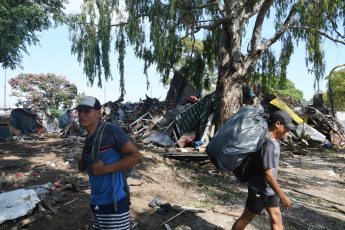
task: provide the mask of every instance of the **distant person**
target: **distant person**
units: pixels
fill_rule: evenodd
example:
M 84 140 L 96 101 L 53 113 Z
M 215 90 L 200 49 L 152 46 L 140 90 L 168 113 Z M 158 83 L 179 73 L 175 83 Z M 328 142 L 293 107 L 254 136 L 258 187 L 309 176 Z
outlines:
M 94 225 L 94 229 L 130 229 L 130 215 L 128 197 L 129 199 L 128 189 L 124 182 L 122 172 L 143 161 L 141 154 L 136 147 L 130 140 L 120 127 L 114 124 L 108 123 L 105 128 L 100 142 L 99 149 L 98 160 L 93 162 L 92 146 L 93 147 L 95 138 L 103 122 L 100 121 L 101 113 L 101 106 L 99 101 L 95 97 L 87 96 L 80 101 L 77 107 L 79 122 L 80 126 L 86 129 L 87 133 L 83 150 L 82 158 L 78 163 L 78 167 L 79 171 L 87 171 L 89 178 L 91 189 L 91 210 L 93 214 Z
M 261 149 L 254 156 L 260 170 L 248 183 L 248 196 L 245 205 L 245 209 L 242 215 L 236 221 L 232 227 L 232 230 L 242 230 L 252 221 L 254 217 L 262 212 L 265 207 L 270 216 L 271 224 L 271 229 L 277 230 L 279 229 L 283 229 L 282 217 L 279 205 L 279 199 L 283 208 L 287 210 L 293 209 L 291 201 L 282 191 L 276 179 L 278 170 L 280 152 L 280 148 L 276 138 L 283 138 L 288 134 L 290 130 L 295 130 L 296 126 L 292 122 L 291 118 L 288 113 L 281 111 L 274 111 L 268 120 L 268 124 L 270 137 L 271 138 L 265 141 Z

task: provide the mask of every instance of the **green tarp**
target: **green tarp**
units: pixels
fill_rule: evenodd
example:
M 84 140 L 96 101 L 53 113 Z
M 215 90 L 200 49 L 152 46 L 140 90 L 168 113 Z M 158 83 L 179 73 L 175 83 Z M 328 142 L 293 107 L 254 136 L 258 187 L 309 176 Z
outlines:
M 185 111 L 184 111 L 175 117 L 175 122 L 177 130 L 180 136 L 185 133 L 191 132 L 195 130 L 197 131 L 197 138 L 199 137 L 200 138 L 206 126 L 208 120 L 209 112 L 210 108 L 213 107 L 214 92 L 206 96 L 201 100 L 190 107 Z

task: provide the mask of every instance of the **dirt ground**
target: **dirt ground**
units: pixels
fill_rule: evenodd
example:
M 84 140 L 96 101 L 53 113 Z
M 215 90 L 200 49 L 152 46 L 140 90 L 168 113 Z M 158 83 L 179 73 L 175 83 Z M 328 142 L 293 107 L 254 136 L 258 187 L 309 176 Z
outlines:
M 233 223 L 243 210 L 247 189 L 246 184 L 237 182 L 234 176 L 230 173 L 217 171 L 206 157 L 173 159 L 162 156 L 168 149 L 156 147 L 149 148 L 138 145 L 144 158 L 144 163 L 135 167 L 135 172 L 129 180 L 131 187 L 131 223 L 132 229 L 145 230 L 167 229 L 163 223 L 167 223 L 171 229 L 177 230 L 202 229 L 230 229 Z M 77 162 L 80 157 L 82 142 L 74 142 L 66 147 L 62 139 L 44 139 L 42 140 L 0 142 L 0 188 L 1 193 L 31 186 L 55 182 L 61 179 L 60 184 L 71 184 L 72 186 L 60 192 L 53 191 L 60 197 L 50 204 L 42 201 L 33 211 L 26 216 L 4 222 L 0 226 L 0 230 L 15 229 L 27 229 L 31 230 L 50 229 L 92 229 L 92 217 L 89 208 L 89 195 L 88 178 L 86 174 L 77 172 Z M 329 150 L 314 148 L 303 152 L 307 155 L 295 155 L 288 151 L 282 151 L 278 181 L 286 194 L 290 197 L 295 208 L 290 211 L 282 211 L 284 226 L 286 230 L 315 229 L 345 229 L 345 150 Z M 246 229 L 270 229 L 268 213 L 261 213 Z M 155 198 L 160 198 L 163 203 L 169 203 L 172 207 L 166 215 L 158 214 L 160 207 L 150 208 L 149 203 Z

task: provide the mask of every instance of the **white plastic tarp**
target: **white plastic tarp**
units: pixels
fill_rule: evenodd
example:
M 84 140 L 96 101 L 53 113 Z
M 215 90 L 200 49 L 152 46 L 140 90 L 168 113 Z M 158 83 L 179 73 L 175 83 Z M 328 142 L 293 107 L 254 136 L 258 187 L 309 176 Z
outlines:
M 13 191 L 0 194 L 0 224 L 7 220 L 10 220 L 18 218 L 18 217 L 26 215 L 29 211 L 33 209 L 35 206 L 40 200 L 36 194 L 35 190 L 31 189 L 27 190 L 23 189 L 18 189 L 20 190 L 15 190 Z
M 152 142 L 162 146 L 172 146 L 175 144 L 173 140 L 167 135 L 159 131 L 154 130 L 149 134 L 147 136 L 143 137 L 141 141 L 144 143 L 148 143 Z
M 312 127 L 307 124 L 303 122 L 304 123 L 299 124 L 297 127 L 296 131 L 299 137 L 303 137 L 307 136 L 311 139 L 315 141 L 324 142 L 326 138 L 325 136 Z
M 50 192 L 46 188 L 51 187 L 52 183 L 47 183 L 42 185 L 37 185 L 7 192 L 0 194 L 0 224 L 7 220 L 11 220 L 25 215 L 34 208 L 37 203 L 40 202 L 39 196 L 43 193 Z

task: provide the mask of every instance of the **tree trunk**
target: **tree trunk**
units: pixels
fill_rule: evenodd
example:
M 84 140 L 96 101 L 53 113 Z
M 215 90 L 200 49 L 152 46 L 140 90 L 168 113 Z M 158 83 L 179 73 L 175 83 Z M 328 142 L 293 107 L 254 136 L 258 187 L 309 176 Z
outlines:
M 238 44 L 232 44 L 229 38 L 231 37 L 228 30 L 226 26 L 223 26 L 222 36 L 221 36 L 219 56 L 218 71 L 218 79 L 216 91 L 215 126 L 216 124 L 216 131 L 231 117 L 242 107 L 243 103 L 243 90 L 244 78 L 242 68 L 240 53 L 240 47 L 238 47 Z

